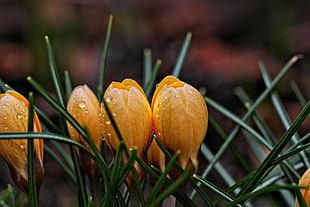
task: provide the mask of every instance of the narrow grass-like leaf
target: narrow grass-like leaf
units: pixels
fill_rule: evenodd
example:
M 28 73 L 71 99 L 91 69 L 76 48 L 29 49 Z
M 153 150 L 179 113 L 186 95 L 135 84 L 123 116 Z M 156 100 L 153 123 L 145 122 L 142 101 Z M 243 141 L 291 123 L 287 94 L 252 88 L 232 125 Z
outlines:
M 254 137 L 265 146 L 269 149 L 272 149 L 272 146 L 258 133 L 252 128 L 244 121 L 223 107 L 222 106 L 211 99 L 207 97 L 205 97 L 205 99 L 209 105 L 215 108 L 216 109 L 228 118 L 235 122 L 240 126 L 246 130 Z
M 185 206 L 196 206 L 193 201 L 189 197 L 185 195 L 186 194 L 179 189 L 177 189 L 171 193 L 178 198 L 183 200 L 182 203 L 185 203 Z M 157 180 L 159 177 L 159 175 L 155 172 L 154 171 L 151 167 L 144 162 L 141 158 L 137 157 L 136 159 L 137 161 L 140 165 L 146 172 L 149 175 L 155 180 Z M 165 183 L 163 185 L 164 188 L 168 188 L 172 183 L 172 181 L 167 178 Z M 214 206 L 211 201 L 210 201 L 207 206 L 211 206 L 212 207 Z
M 92 153 L 83 145 L 78 142 L 77 142 L 66 136 L 58 134 L 45 132 L 40 133 L 36 132 L 11 132 L 7 133 L 0 133 L 0 139 L 28 139 L 26 138 L 33 139 L 40 139 L 38 138 L 53 140 L 68 144 L 69 145 L 77 146 L 78 147 L 83 150 L 87 153 L 92 157 L 94 157 Z
M 167 164 L 165 169 L 162 173 L 157 180 L 150 193 L 146 202 L 146 206 L 149 206 L 162 187 L 162 186 L 165 181 L 165 180 L 172 168 L 175 164 L 180 153 L 180 151 L 177 151 L 174 156 L 170 159 L 169 163 Z
M 131 204 L 133 207 L 135 206 L 139 207 L 141 202 L 142 207 L 143 206 L 145 206 L 145 201 L 142 188 L 141 189 L 140 181 L 137 174 L 136 170 L 133 165 L 134 164 L 133 162 L 131 169 L 132 174 L 134 179 L 130 186 L 128 186 L 130 193 L 131 200 Z M 131 148 L 130 151 L 132 155 L 129 159 L 129 161 L 132 156 L 134 159 L 134 161 L 136 161 L 138 148 Z
M 283 78 L 291 68 L 294 63 L 303 56 L 299 55 L 295 55 L 297 56 L 292 57 L 282 69 L 273 81 L 270 87 L 265 89 L 261 95 L 260 95 L 249 109 L 246 114 L 242 117 L 241 121 L 246 121 L 256 109 L 267 97 L 270 93 L 277 85 Z M 233 140 L 238 133 L 240 129 L 240 125 L 237 125 L 231 132 L 214 157 L 214 160 L 211 161 L 204 172 L 203 176 L 201 177 L 206 177 L 220 157 L 221 157 L 229 146 L 229 145 Z
M 231 202 L 227 205 L 224 207 L 232 207 L 242 203 L 248 200 L 249 199 L 253 198 L 257 196 L 271 192 L 276 192 L 280 190 L 293 190 L 297 188 L 299 188 L 295 186 L 297 185 L 284 185 L 280 186 L 269 186 L 259 190 L 255 191 L 251 193 L 249 193 L 237 198 L 233 201 Z
M 265 139 L 273 146 L 275 145 L 276 141 L 276 140 L 274 136 L 268 127 L 260 116 L 258 112 L 254 111 L 252 115 L 252 118 Z M 249 137 L 248 133 L 244 132 L 246 139 L 251 147 L 253 152 L 255 152 L 256 155 L 260 161 L 264 159 L 266 155 L 265 149 L 261 146 L 257 145 L 257 141 L 252 139 L 253 138 Z M 295 182 L 296 177 L 298 177 L 298 174 L 294 168 L 293 168 L 288 160 L 283 160 L 283 163 L 280 163 L 282 169 L 291 182 Z M 244 105 L 248 110 L 252 103 L 252 101 L 246 93 L 241 87 L 238 87 L 235 91 L 235 92 L 244 103 Z M 281 191 L 283 198 L 289 200 L 287 193 L 289 192 L 285 191 Z M 277 184 L 283 184 L 283 182 L 278 180 Z
M 291 87 L 297 98 L 301 104 L 302 106 L 306 105 L 306 101 L 307 103 L 306 99 L 300 90 L 298 86 L 295 81 L 291 81 L 290 86 L 291 84 Z
M 35 169 L 34 162 L 34 140 L 32 139 L 28 139 L 28 185 L 29 205 L 33 207 L 37 207 L 38 205 L 38 198 L 36 186 L 36 177 L 34 169 Z M 29 103 L 28 122 L 28 132 L 33 132 L 34 126 L 33 124 L 34 120 L 34 106 L 33 108 L 34 102 L 33 93 L 29 93 L 29 99 L 28 97 Z
M 146 93 L 147 98 L 150 98 L 151 93 L 152 89 L 155 84 L 155 81 L 160 67 L 162 63 L 162 61 L 161 60 L 157 60 L 153 68 L 150 79 L 149 80 L 146 84 L 146 86 L 144 90 L 145 90 L 145 95 Z
M 299 145 L 302 145 L 302 143 L 307 142 L 310 138 L 310 132 L 307 133 L 307 134 L 302 137 L 299 141 L 290 148 L 291 149 L 297 148 Z
M 64 71 L 65 88 L 65 92 L 66 102 L 68 101 L 72 91 L 72 86 L 70 76 L 68 71 Z
M 144 49 L 144 62 L 143 79 L 143 88 L 145 91 L 148 82 L 150 81 L 152 72 L 152 59 L 151 50 L 149 48 L 145 48 L 147 49 Z
M 70 157 L 66 148 L 60 143 L 56 141 L 52 140 L 49 141 L 49 142 L 57 151 L 66 163 L 66 166 L 68 166 L 72 169 L 74 168 L 71 157 Z
M 60 159 L 58 158 L 60 157 L 56 156 L 55 152 L 46 145 L 45 144 L 44 149 L 45 153 L 55 161 L 65 173 L 72 183 L 76 185 L 76 181 L 77 182 L 74 174 L 70 168 Z
M 275 91 L 274 90 L 271 94 L 271 99 L 275 109 L 276 110 L 281 121 L 285 129 L 287 130 L 291 124 L 291 121 L 283 105 L 277 92 Z M 266 87 L 270 87 L 271 81 L 271 79 L 266 69 L 264 64 L 261 61 L 260 66 L 260 67 L 263 79 L 265 83 Z M 299 154 L 304 163 L 306 167 L 310 167 L 310 162 L 305 152 L 300 152 Z M 297 133 L 293 135 L 292 139 L 291 139 L 293 143 L 296 143 L 300 139 Z
M 248 172 L 252 171 L 252 169 L 250 165 L 247 162 L 244 157 L 240 152 L 236 146 L 232 143 L 229 146 L 230 149 L 233 153 L 237 159 Z M 218 136 L 224 141 L 226 140 L 228 136 L 217 122 L 213 119 L 212 115 L 209 115 L 209 126 L 211 126 L 215 131 Z M 205 145 L 203 142 L 202 146 Z
M 272 163 L 277 157 L 281 152 L 286 145 L 290 140 L 304 120 L 308 115 L 310 111 L 310 102 L 308 102 L 301 112 L 290 127 L 284 134 L 278 143 L 269 154 L 262 163 L 248 182 L 248 184 L 240 191 L 239 196 L 245 195 L 247 193 L 253 190 L 265 176 L 264 175 L 268 168 L 272 167 Z
M 5 83 L 0 77 L 0 92 L 3 92 L 1 91 L 5 92 L 7 89 L 6 85 L 5 87 Z
M 233 197 L 222 190 L 218 187 L 216 186 L 212 183 L 207 180 L 206 180 L 195 174 L 194 175 L 193 177 L 196 179 L 206 187 L 210 190 L 217 194 L 217 195 L 222 197 L 225 200 L 229 202 L 232 202 L 234 199 L 234 197 Z M 239 204 L 236 206 L 244 206 L 240 204 Z
M 82 207 L 87 206 L 87 198 L 85 184 L 83 177 L 84 177 L 80 168 L 78 155 L 75 148 L 73 146 L 69 146 L 74 166 L 77 182 L 77 190 L 78 194 L 79 206 Z
M 236 181 L 233 178 L 229 173 L 223 166 L 220 162 L 217 162 L 214 167 L 215 167 L 215 169 L 223 180 L 225 181 L 228 186 L 230 186 L 234 185 Z M 210 162 L 214 157 L 214 156 L 210 149 L 205 144 L 201 146 L 201 152 Z M 236 189 L 236 192 L 240 190 Z
M 123 141 L 119 143 L 119 145 L 114 157 L 113 170 L 112 168 L 111 177 L 111 188 L 114 189 L 118 187 L 117 185 L 118 183 L 122 183 L 124 181 L 121 179 L 119 179 L 120 171 L 122 163 L 123 153 L 125 147 L 126 147 Z
M 276 142 L 275 136 L 272 133 L 265 122 L 263 120 L 259 113 L 255 110 L 252 115 L 251 117 L 252 117 L 255 123 L 265 139 L 272 145 L 274 145 Z M 238 86 L 235 90 L 235 93 L 240 99 L 244 104 L 247 110 L 253 105 L 253 102 L 243 88 L 239 87 Z M 263 154 L 262 156 L 264 156 Z
M 302 145 L 297 148 L 290 150 L 287 152 L 281 155 L 271 163 L 274 165 L 278 164 L 282 161 L 285 160 L 290 157 L 291 157 L 304 150 L 310 147 L 310 143 L 307 144 L 303 145 Z
M 194 165 L 190 165 L 187 170 L 175 181 L 162 193 L 159 195 L 157 197 L 149 206 L 152 207 L 154 207 L 161 203 L 165 198 L 166 198 L 182 184 L 194 171 L 195 167 Z M 178 197 L 175 198 L 184 205 L 186 205 L 187 204 L 182 202 L 184 201 Z
M 98 91 L 98 98 L 100 103 L 103 97 L 103 93 L 104 77 L 107 60 L 108 52 L 110 41 L 111 32 L 112 28 L 113 19 L 113 15 L 110 15 L 109 17 L 108 24 L 106 32 L 105 42 L 104 44 L 103 51 L 101 59 L 98 83 L 97 89 Z
M 56 93 L 58 99 L 60 103 L 60 105 L 64 107 L 66 105 L 64 99 L 64 94 L 63 89 L 61 85 L 61 82 L 58 71 L 57 70 L 56 64 L 53 52 L 48 36 L 45 36 L 45 41 L 47 49 L 49 64 L 50 71 L 52 79 Z
M 130 149 L 131 153 L 126 163 L 121 170 L 119 169 L 118 168 L 120 174 L 119 178 L 117 182 L 118 185 L 115 187 L 120 187 L 120 186 L 128 175 L 129 173 L 129 172 L 133 171 L 135 160 L 136 162 L 137 153 L 137 149 Z M 123 148 L 123 152 L 125 149 L 126 148 Z
M 180 77 L 179 76 L 181 72 L 183 63 L 188 49 L 191 41 L 192 33 L 190 32 L 189 31 L 186 35 L 185 39 L 183 43 L 182 47 L 177 59 L 174 67 L 171 74 L 176 77 Z
M 49 128 L 51 130 L 59 134 L 63 133 L 62 132 L 59 128 L 59 126 L 57 126 L 54 122 L 50 120 L 50 118 L 43 113 L 39 108 L 35 107 L 35 110 L 37 114 L 40 119 L 40 121 L 43 121 Z
M 296 202 L 298 202 L 299 206 L 300 207 L 308 207 L 307 203 L 306 203 L 304 198 L 299 188 L 296 184 L 292 184 L 297 187 L 295 188 L 294 189 L 296 196 Z
M 209 206 L 213 206 L 213 205 L 209 198 L 205 196 L 205 195 L 201 190 L 199 186 L 189 177 L 188 176 L 187 180 L 191 186 L 195 189 L 195 193 L 196 191 L 206 203 Z M 154 136 L 155 140 L 160 148 L 168 159 L 171 159 L 172 157 L 172 156 L 168 151 L 160 142 L 154 134 Z M 184 171 L 181 166 L 177 163 L 175 163 L 175 166 L 178 171 L 182 174 L 184 173 Z M 194 198 L 189 198 L 192 199 Z

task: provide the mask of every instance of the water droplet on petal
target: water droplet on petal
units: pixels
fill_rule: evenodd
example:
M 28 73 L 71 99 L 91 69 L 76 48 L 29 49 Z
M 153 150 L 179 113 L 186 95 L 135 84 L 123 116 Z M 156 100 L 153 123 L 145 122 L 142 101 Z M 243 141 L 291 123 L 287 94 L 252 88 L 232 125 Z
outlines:
M 160 116 L 157 114 L 154 116 L 157 118 Z
M 21 119 L 22 118 L 22 114 L 21 113 L 17 113 L 16 116 L 17 119 Z
M 7 119 L 7 116 L 4 116 L 4 119 Z
M 88 114 L 89 113 L 88 110 L 85 110 L 85 114 Z
M 24 152 L 25 150 L 25 146 L 22 142 L 20 145 L 20 147 Z
M 6 130 L 9 128 L 6 126 L 3 128 Z
M 166 100 L 169 98 L 166 96 L 163 98 Z
M 86 102 L 84 101 L 80 101 L 79 103 L 79 107 L 82 108 L 84 108 L 86 106 Z
M 111 136 L 111 133 L 106 134 L 109 136 Z
M 113 112 L 112 115 L 114 116 L 118 115 L 117 114 Z
M 6 109 L 6 105 L 2 105 L 3 110 L 5 107 Z
M 107 120 L 109 121 L 106 121 L 107 126 L 108 125 L 111 124 L 111 121 Z
M 111 97 L 109 95 L 107 98 L 106 96 L 106 101 L 107 103 L 111 102 Z
M 176 94 L 175 97 L 178 98 L 180 96 Z

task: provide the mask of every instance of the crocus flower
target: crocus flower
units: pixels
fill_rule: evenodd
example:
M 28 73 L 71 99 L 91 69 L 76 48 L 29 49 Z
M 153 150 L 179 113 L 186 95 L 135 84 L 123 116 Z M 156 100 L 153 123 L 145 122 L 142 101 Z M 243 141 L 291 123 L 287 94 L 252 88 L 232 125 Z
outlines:
M 197 164 L 197 156 L 202 142 L 205 136 L 208 124 L 208 113 L 205 101 L 197 89 L 186 83 L 181 81 L 175 77 L 171 76 L 168 76 L 163 79 L 155 90 L 152 101 L 153 122 L 154 132 L 159 140 L 167 150 L 174 154 L 176 152 L 180 149 L 180 154 L 178 158 L 178 162 L 184 170 L 191 164 Z
M 0 132 L 28 132 L 28 124 L 29 104 L 28 100 L 18 93 L 10 90 L 5 93 L 0 95 Z M 24 191 L 28 191 L 28 159 L 27 161 L 28 153 L 28 139 L 4 139 L 0 141 L 0 155 L 7 163 L 10 169 L 11 174 L 14 180 L 18 187 Z M 40 187 L 43 177 L 44 172 L 43 163 L 43 139 L 34 139 L 34 167 L 37 187 Z M 34 132 L 42 132 L 39 120 L 35 112 L 34 113 Z
M 102 140 L 99 128 L 99 122 L 98 117 L 100 106 L 99 102 L 97 98 L 90 88 L 86 85 L 84 85 L 75 87 L 71 94 L 67 104 L 67 110 L 76 120 L 81 126 L 87 128 L 92 138 L 94 143 L 99 150 L 101 149 Z M 81 160 L 81 164 L 84 169 L 89 176 L 94 175 L 98 170 L 93 160 L 91 160 L 89 156 L 82 150 L 78 150 Z M 79 142 L 85 146 L 91 151 L 92 151 L 91 147 L 87 143 L 86 141 L 71 124 L 68 123 L 68 127 L 69 133 L 71 138 Z
M 106 104 L 112 115 L 128 149 L 136 147 L 138 150 L 138 155 L 144 160 L 146 156 L 146 151 L 149 145 L 152 131 L 152 122 L 151 118 L 152 116 L 150 106 L 146 97 L 142 89 L 137 82 L 131 79 L 126 79 L 121 82 L 112 82 L 105 91 L 104 98 Z M 101 133 L 107 144 L 113 151 L 116 151 L 120 142 L 115 130 L 108 115 L 106 107 L 103 102 L 101 106 L 99 116 Z M 142 170 L 136 163 L 135 167 L 138 174 L 142 179 Z M 127 183 L 131 180 L 127 176 Z
M 154 166 L 160 170 L 163 171 L 165 170 L 165 157 L 164 153 L 163 153 L 158 145 L 155 140 L 152 140 L 151 144 L 147 152 L 147 156 L 148 162 L 149 164 Z
M 303 187 L 300 190 L 303 197 L 308 207 L 309 205 L 310 207 L 310 190 L 309 192 L 310 184 L 310 168 L 308 168 L 304 173 L 300 179 L 298 185 L 298 186 Z M 296 203 L 296 207 L 299 207 L 299 204 L 297 200 Z

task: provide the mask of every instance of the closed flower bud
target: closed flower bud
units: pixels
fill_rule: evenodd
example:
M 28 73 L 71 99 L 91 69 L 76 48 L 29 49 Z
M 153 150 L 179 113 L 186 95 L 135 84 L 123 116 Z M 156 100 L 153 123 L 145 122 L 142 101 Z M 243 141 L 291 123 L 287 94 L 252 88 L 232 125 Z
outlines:
M 28 132 L 28 124 L 29 104 L 28 100 L 18 93 L 14 91 L 8 91 L 4 94 L 0 94 L 0 132 Z M 24 191 L 28 191 L 28 139 L 4 139 L 0 141 L 0 155 L 7 163 L 10 169 L 11 174 L 14 180 L 18 187 Z M 37 187 L 39 188 L 42 182 L 44 172 L 43 163 L 43 139 L 34 139 L 34 167 Z M 39 120 L 35 112 L 34 113 L 34 123 L 33 127 L 35 132 L 42 132 Z
M 148 162 L 149 164 L 154 166 L 160 170 L 163 171 L 165 170 L 165 157 L 164 153 L 163 153 L 158 145 L 155 140 L 152 140 L 151 144 L 147 152 L 147 156 Z
M 300 190 L 303 197 L 307 206 L 310 206 L 310 168 L 308 168 L 302 176 L 299 181 L 298 186 L 302 188 Z M 296 207 L 299 207 L 299 203 L 300 202 L 296 201 Z
M 205 136 L 208 124 L 208 112 L 204 99 L 196 89 L 190 85 L 181 81 L 175 77 L 171 76 L 168 76 L 162 80 L 156 89 L 152 101 L 153 123 L 154 130 L 156 135 L 165 148 L 173 154 L 179 150 L 180 150 L 180 154 L 178 158 L 178 161 L 183 169 L 186 169 L 189 165 L 193 164 L 197 165 L 197 157 L 200 147 Z
M 152 116 L 150 106 L 146 97 L 142 89 L 137 82 L 131 79 L 126 79 L 121 82 L 112 82 L 106 90 L 104 96 L 105 102 L 112 115 L 128 149 L 136 147 L 138 150 L 138 155 L 145 160 L 146 155 L 146 151 L 149 145 L 152 131 L 152 122 L 151 118 Z M 101 106 L 99 117 L 101 133 L 109 147 L 114 151 L 116 151 L 120 142 L 118 137 L 109 117 L 103 102 Z M 141 179 L 142 177 L 142 169 L 135 163 L 136 170 Z M 131 180 L 127 177 L 127 181 Z
M 96 147 L 100 150 L 102 142 L 101 136 L 99 128 L 99 122 L 98 117 L 100 106 L 99 102 L 97 98 L 90 88 L 86 85 L 85 85 L 75 87 L 70 96 L 69 100 L 67 104 L 67 110 L 76 120 L 82 127 L 86 127 L 90 134 Z M 82 166 L 88 175 L 93 175 L 98 171 L 97 167 L 94 162 L 83 150 L 78 150 L 81 161 Z M 68 128 L 70 136 L 73 139 L 87 147 L 91 151 L 92 151 L 90 147 L 87 143 L 85 139 L 80 135 L 76 129 L 74 129 L 68 122 Z

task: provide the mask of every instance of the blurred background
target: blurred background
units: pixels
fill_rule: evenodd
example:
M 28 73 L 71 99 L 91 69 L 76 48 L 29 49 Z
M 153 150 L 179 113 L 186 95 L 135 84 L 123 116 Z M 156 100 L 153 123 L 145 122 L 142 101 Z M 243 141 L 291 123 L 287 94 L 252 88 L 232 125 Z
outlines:
M 241 114 L 245 111 L 234 93 L 235 86 L 242 86 L 254 100 L 265 88 L 259 72 L 258 61 L 263 61 L 273 78 L 294 54 L 303 54 L 304 58 L 296 64 L 285 80 L 278 87 L 290 115 L 293 120 L 302 108 L 293 94 L 289 83 L 293 80 L 297 82 L 304 96 L 309 99 L 310 95 L 310 17 L 308 0 L 239 0 L 231 1 L 193 0 L 189 1 L 183 0 L 71 0 L 0 0 L 0 78 L 17 90 L 25 95 L 32 90 L 26 80 L 27 75 L 32 76 L 52 93 L 53 89 L 48 68 L 48 62 L 44 36 L 48 35 L 52 44 L 57 65 L 60 71 L 68 70 L 74 85 L 87 83 L 95 92 L 109 14 L 113 14 L 114 18 L 105 81 L 105 87 L 113 80 L 119 81 L 128 77 L 133 78 L 142 84 L 143 58 L 143 51 L 146 47 L 151 49 L 154 63 L 158 58 L 163 61 L 157 82 L 170 73 L 187 32 L 192 32 L 192 39 L 180 78 L 198 88 L 207 88 L 206 94 L 237 114 Z M 62 184 L 60 189 L 51 183 L 61 183 L 65 178 L 62 171 L 46 160 L 46 177 L 50 177 L 43 184 L 42 194 L 50 201 L 43 201 L 42 206 L 71 206 L 72 198 L 72 187 L 68 184 Z M 260 109 L 265 118 L 277 134 L 281 135 L 284 129 L 279 121 L 274 119 L 274 111 L 269 103 Z M 56 113 L 40 97 L 36 97 L 36 105 L 52 118 Z M 0 190 L 6 187 L 9 177 L 7 173 L 0 171 Z M 214 150 L 220 146 L 220 142 L 213 137 L 211 129 L 207 138 L 212 141 Z M 235 124 L 223 120 L 222 125 L 228 132 Z M 210 112 L 219 122 L 223 118 L 210 108 Z M 303 130 L 309 131 L 309 120 Z M 246 149 L 239 149 L 245 154 Z

